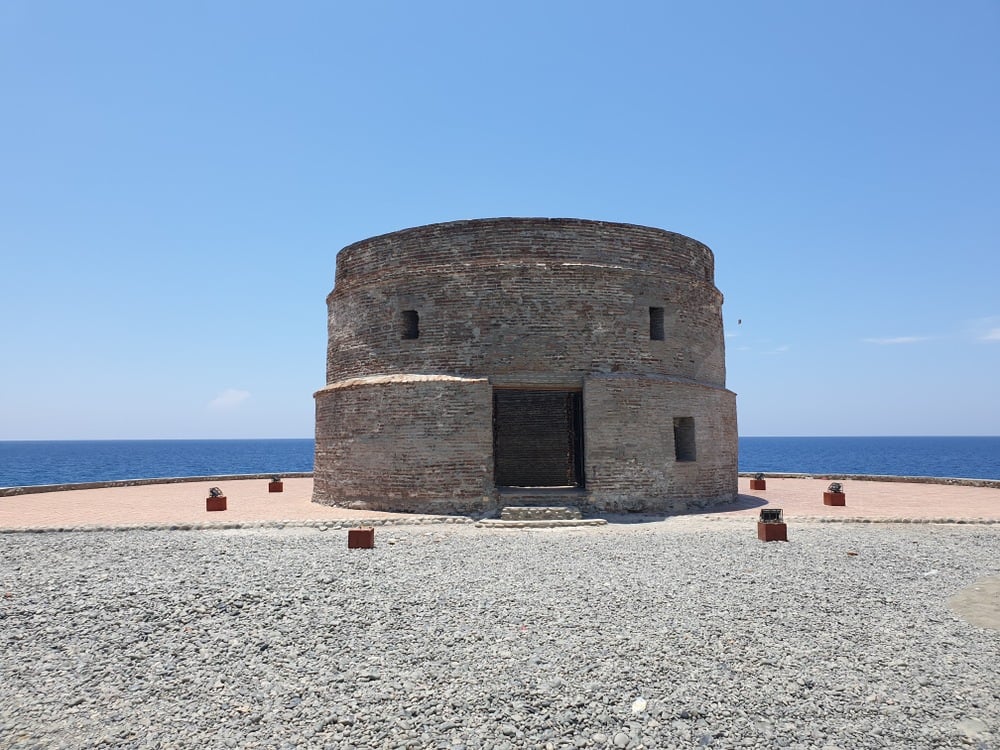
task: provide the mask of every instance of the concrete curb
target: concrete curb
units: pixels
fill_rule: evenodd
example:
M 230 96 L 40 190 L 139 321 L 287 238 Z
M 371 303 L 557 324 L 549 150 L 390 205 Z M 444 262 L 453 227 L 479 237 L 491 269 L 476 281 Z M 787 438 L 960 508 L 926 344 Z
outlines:
M 253 521 L 239 522 L 186 522 L 151 524 L 113 525 L 89 525 L 54 527 L 22 527 L 0 528 L 0 534 L 66 532 L 89 532 L 168 531 L 289 528 L 303 527 L 324 530 L 338 530 L 370 526 L 400 526 L 413 525 L 468 524 L 475 523 L 474 519 L 457 516 L 447 516 L 433 517 L 419 516 L 410 518 L 397 518 L 306 520 Z
M 934 524 L 957 525 L 985 525 L 1000 524 L 1000 519 L 982 518 L 949 518 L 943 517 L 921 518 L 895 517 L 836 517 L 814 516 L 793 516 L 784 516 L 785 523 L 817 523 L 830 524 L 845 523 L 868 524 Z M 670 519 L 696 519 L 718 523 L 743 523 L 756 522 L 757 518 L 751 515 L 729 516 L 715 516 L 709 513 L 704 514 L 685 514 L 668 517 Z
M 477 528 L 518 528 L 522 529 L 618 526 L 640 526 L 646 523 L 657 523 L 669 520 L 694 519 L 722 524 L 748 524 L 757 522 L 754 516 L 714 517 L 710 514 L 679 514 L 651 520 L 623 523 L 597 519 L 553 521 L 504 521 L 457 516 L 365 519 L 333 519 L 321 521 L 297 520 L 233 522 L 182 522 L 166 524 L 98 525 L 0 528 L 0 534 L 31 534 L 77 532 L 183 531 L 250 529 L 316 528 L 324 532 L 369 526 L 473 525 Z M 813 516 L 786 517 L 786 522 L 804 524 L 813 523 L 828 524 L 832 523 L 885 524 L 993 525 L 1000 524 L 998 519 L 914 518 L 871 518 L 859 517 L 833 518 Z
M 983 518 L 906 518 L 902 517 L 886 518 L 868 518 L 860 517 L 840 518 L 818 517 L 793 517 L 785 520 L 801 522 L 807 520 L 816 521 L 822 523 L 884 523 L 907 524 L 944 524 L 987 525 L 1000 523 L 1000 520 Z

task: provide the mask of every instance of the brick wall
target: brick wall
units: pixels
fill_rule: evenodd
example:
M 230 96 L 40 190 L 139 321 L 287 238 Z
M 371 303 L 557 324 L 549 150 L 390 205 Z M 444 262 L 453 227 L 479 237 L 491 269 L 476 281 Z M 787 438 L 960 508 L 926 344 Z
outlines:
M 580 377 L 593 372 L 628 372 L 675 375 L 721 385 L 725 382 L 724 350 L 721 335 L 721 296 L 712 283 L 713 258 L 710 249 L 683 236 L 644 227 L 563 220 L 511 220 L 450 223 L 387 235 L 349 246 L 337 256 L 337 284 L 329 297 L 329 338 L 327 382 L 363 375 L 399 372 L 475 373 L 493 376 Z M 665 341 L 649 340 L 649 307 L 664 308 Z M 420 339 L 403 339 L 400 334 L 404 310 L 420 314 Z
M 371 378 L 329 386 L 316 393 L 316 452 L 313 501 L 362 509 L 445 513 L 474 511 L 487 505 L 493 491 L 491 403 L 493 394 L 486 379 L 462 378 L 428 378 L 399 376 L 394 378 Z
M 720 388 L 653 377 L 617 376 L 596 376 L 586 379 L 584 391 L 585 435 L 588 487 L 592 507 L 608 510 L 640 510 L 678 512 L 733 499 L 737 492 L 737 432 L 735 394 Z M 694 422 L 696 461 L 675 460 L 674 417 L 692 417 Z

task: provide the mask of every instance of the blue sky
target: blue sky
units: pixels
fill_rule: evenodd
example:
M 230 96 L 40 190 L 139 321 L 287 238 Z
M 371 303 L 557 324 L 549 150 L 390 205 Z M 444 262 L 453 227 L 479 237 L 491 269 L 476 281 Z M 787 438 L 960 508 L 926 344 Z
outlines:
M 2 254 L 0 439 L 310 437 L 313 430 L 313 392 L 324 384 L 326 297 L 339 248 L 372 235 L 439 221 L 490 216 L 579 217 L 657 226 L 692 236 L 713 248 L 726 319 L 728 386 L 737 393 L 742 435 L 1000 435 L 1000 5 L 992 0 L 839 2 L 248 2 L 90 3 L 8 0 L 0 5 L 0 250 Z

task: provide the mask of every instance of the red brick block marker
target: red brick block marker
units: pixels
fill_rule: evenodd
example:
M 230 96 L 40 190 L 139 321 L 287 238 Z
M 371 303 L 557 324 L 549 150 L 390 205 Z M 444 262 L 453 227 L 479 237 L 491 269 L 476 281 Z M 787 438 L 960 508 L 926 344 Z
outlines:
M 227 499 L 222 493 L 221 489 L 217 487 L 212 487 L 210 490 L 210 494 L 206 501 L 206 511 L 225 511 L 227 508 Z
M 762 541 L 766 542 L 775 541 L 788 541 L 787 536 L 787 526 L 783 521 L 782 509 L 773 508 L 775 509 L 761 509 L 759 519 L 757 526 L 758 538 Z
M 824 505 L 831 506 L 846 506 L 846 498 L 845 494 L 842 490 L 842 486 L 839 482 L 834 482 L 829 485 L 828 490 L 824 492 L 823 497 Z
M 363 527 L 348 530 L 348 549 L 369 549 L 374 548 L 374 527 Z
M 280 476 L 273 476 L 270 481 L 268 485 L 268 493 L 278 493 L 283 492 L 283 483 Z

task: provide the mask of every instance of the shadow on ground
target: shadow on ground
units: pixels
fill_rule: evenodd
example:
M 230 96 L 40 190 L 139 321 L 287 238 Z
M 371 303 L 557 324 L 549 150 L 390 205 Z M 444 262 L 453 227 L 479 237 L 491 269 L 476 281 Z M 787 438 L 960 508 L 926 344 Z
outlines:
M 693 515 L 710 516 L 721 513 L 759 508 L 768 505 L 768 500 L 756 496 L 739 494 L 736 500 L 726 504 L 684 513 L 648 513 L 644 512 L 613 514 L 596 514 L 588 517 L 603 518 L 610 524 L 633 524 L 661 522 L 671 518 L 679 518 Z

